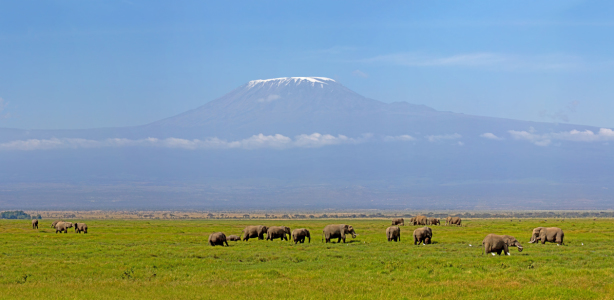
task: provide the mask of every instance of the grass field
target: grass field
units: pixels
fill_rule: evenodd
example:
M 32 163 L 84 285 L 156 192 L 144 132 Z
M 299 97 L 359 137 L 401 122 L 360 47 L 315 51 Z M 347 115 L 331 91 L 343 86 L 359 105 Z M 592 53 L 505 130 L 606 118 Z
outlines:
M 32 230 L 28 220 L 0 220 L 0 298 L 5 299 L 239 299 L 288 298 L 299 299 L 494 299 L 517 298 L 577 299 L 614 299 L 614 223 L 612 219 L 522 220 L 496 219 L 464 220 L 464 227 L 432 226 L 434 245 L 414 246 L 411 235 L 416 226 L 402 226 L 402 242 L 386 242 L 385 232 L 390 220 L 345 220 L 138 220 L 85 220 L 89 227 L 89 234 L 57 234 L 50 226 L 51 220 L 42 220 L 39 230 Z M 229 242 L 231 247 L 212 247 L 207 244 L 208 233 L 219 231 L 238 235 L 246 225 L 258 224 L 309 228 L 312 233 L 312 242 L 297 245 L 283 241 L 267 241 Z M 514 235 L 524 246 L 523 253 L 511 248 L 511 256 L 481 256 L 481 241 L 487 233 Z M 345 244 L 325 244 L 321 242 L 321 230 L 326 224 L 344 223 L 353 225 L 359 235 Z M 556 226 L 565 230 L 565 245 L 528 243 L 533 227 Z

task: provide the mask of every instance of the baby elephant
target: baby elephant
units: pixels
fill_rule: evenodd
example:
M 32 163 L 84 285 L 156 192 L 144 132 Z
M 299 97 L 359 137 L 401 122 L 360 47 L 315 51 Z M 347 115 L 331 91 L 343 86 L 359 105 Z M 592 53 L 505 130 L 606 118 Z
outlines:
M 309 240 L 309 244 L 311 239 L 310 237 L 310 233 L 309 230 L 304 228 L 299 228 L 301 229 L 297 229 L 293 230 L 291 235 L 294 242 L 295 244 L 299 243 L 297 242 L 304 243 L 306 236 Z
M 221 232 L 217 232 L 211 234 L 208 241 L 211 246 L 214 246 L 219 245 L 224 246 L 224 243 L 226 243 L 226 246 L 229 246 L 225 234 Z
M 391 226 L 386 229 L 386 233 L 387 239 L 389 242 L 394 240 L 396 242 L 401 240 L 400 236 L 401 234 L 400 228 L 397 226 Z
M 61 232 L 67 233 L 68 228 L 72 228 L 73 227 L 73 223 L 69 222 L 58 222 L 55 226 L 56 231 L 56 235 L 58 232 L 63 233 Z
M 83 233 L 87 234 L 88 226 L 84 223 L 75 223 L 74 228 L 75 226 L 75 232 L 78 233 L 85 232 Z
M 227 237 L 227 241 L 239 241 L 242 239 L 239 236 L 235 235 L 230 235 Z
M 429 220 L 431 225 L 440 225 L 440 220 L 436 218 L 432 218 Z
M 38 221 L 37 219 L 33 219 L 32 222 L 32 228 L 34 229 L 38 229 Z
M 509 247 L 517 247 L 519 252 L 522 252 L 523 248 L 521 244 L 513 237 L 508 235 L 504 235 L 488 234 L 484 239 L 482 243 L 483 247 L 483 253 L 481 254 L 488 253 L 492 253 L 493 257 L 495 255 L 495 251 L 499 255 L 501 255 L 502 250 L 506 255 L 510 255 L 509 251 Z
M 64 221 L 61 220 L 58 220 L 54 221 L 51 225 L 52 228 L 55 228 L 57 224 L 57 223 L 62 222 Z
M 426 227 L 416 229 L 413 233 L 414 240 L 414 244 L 417 245 L 421 243 L 424 244 L 431 244 L 432 234 L 432 229 L 428 227 L 424 226 Z

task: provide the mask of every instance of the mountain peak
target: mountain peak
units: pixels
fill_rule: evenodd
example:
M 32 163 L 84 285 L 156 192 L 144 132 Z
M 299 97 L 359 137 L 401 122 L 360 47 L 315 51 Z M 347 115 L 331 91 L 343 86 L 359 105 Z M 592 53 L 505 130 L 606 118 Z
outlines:
M 265 84 L 277 86 L 286 86 L 292 84 L 298 85 L 304 83 L 311 84 L 309 85 L 315 86 L 315 84 L 320 84 L 322 85 L 331 83 L 335 83 L 335 80 L 329 78 L 323 77 L 280 77 L 282 78 L 265 79 L 253 80 L 247 83 L 247 87 L 250 88 L 255 87 L 259 85 L 265 85 Z

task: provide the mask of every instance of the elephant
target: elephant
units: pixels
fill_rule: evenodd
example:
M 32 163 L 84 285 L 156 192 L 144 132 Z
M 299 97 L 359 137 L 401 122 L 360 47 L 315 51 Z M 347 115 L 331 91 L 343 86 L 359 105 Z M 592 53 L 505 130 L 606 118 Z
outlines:
M 430 225 L 440 225 L 440 220 L 436 218 L 431 218 L 429 221 Z
M 216 233 L 212 233 L 209 237 L 208 242 L 211 246 L 214 246 L 219 245 L 224 246 L 224 243 L 226 243 L 226 246 L 229 246 L 225 234 L 221 232 L 214 232 Z
M 334 225 L 327 225 L 323 230 L 323 237 L 326 241 L 326 243 L 329 243 L 331 239 L 338 238 L 337 243 L 341 242 L 342 239 L 345 244 L 346 238 L 346 234 L 351 234 L 353 239 L 356 237 L 356 233 L 351 225 L 341 224 L 336 224 Z
M 239 241 L 242 239 L 239 236 L 235 235 L 230 235 L 227 237 L 227 241 Z
M 432 229 L 428 227 L 424 226 L 426 227 L 419 228 L 415 230 L 414 230 L 413 234 L 414 240 L 414 244 L 417 245 L 421 243 L 426 244 L 431 244 L 432 236 Z
M 547 227 L 549 228 L 542 227 L 538 227 L 533 230 L 531 239 L 529 243 L 536 243 L 540 241 L 544 244 L 547 242 L 554 242 L 559 245 L 563 244 L 564 234 L 560 228 L 556 227 Z
M 288 237 L 292 236 L 291 235 L 291 231 L 289 227 L 283 226 L 273 226 L 269 228 L 268 227 L 267 236 L 266 240 L 270 240 L 272 241 L 277 238 L 288 241 Z
M 412 217 L 412 219 L 411 217 L 409 223 L 413 225 L 415 225 L 416 217 Z
M 64 222 L 61 220 L 57 220 L 53 222 L 51 226 L 53 228 L 55 228 L 56 224 L 60 222 Z
M 58 222 L 55 227 L 56 231 L 56 235 L 58 232 L 63 233 L 61 232 L 67 233 L 68 228 L 72 228 L 73 227 L 73 223 L 69 222 Z
M 461 223 L 461 218 L 459 217 L 450 217 L 450 216 L 446 218 L 446 225 L 453 225 L 462 226 Z
M 74 228 L 75 226 L 75 231 L 76 233 L 80 233 L 82 232 L 86 234 L 87 234 L 88 226 L 84 223 L 75 223 Z
M 248 241 L 250 237 L 251 238 L 256 238 L 256 237 L 260 240 L 264 240 L 264 234 L 266 234 L 268 230 L 267 226 L 260 225 L 256 225 L 254 226 L 247 226 L 243 231 L 243 241 Z
M 390 225 L 400 225 L 404 226 L 404 219 L 402 218 L 396 218 L 392 220 L 392 224 Z
M 513 246 L 517 247 L 519 252 L 523 252 L 523 247 L 514 237 L 507 235 L 502 235 L 490 234 L 486 236 L 482 242 L 483 250 L 482 254 L 487 253 L 485 254 L 491 253 L 494 257 L 495 252 L 499 255 L 501 255 L 502 250 L 506 255 L 510 255 L 509 251 L 509 247 Z
M 427 225 L 428 221 L 428 218 L 424 216 L 417 216 L 415 220 L 413 225 Z
M 34 229 L 38 229 L 38 219 L 34 219 L 30 222 L 32 223 L 32 228 Z
M 296 245 L 298 242 L 303 243 L 304 243 L 306 236 L 309 240 L 309 244 L 311 239 L 309 230 L 304 228 L 299 228 L 301 229 L 296 229 L 292 231 L 292 239 Z
M 399 227 L 397 226 L 391 226 L 386 229 L 386 233 L 387 239 L 389 242 L 394 240 L 395 242 L 400 241 L 401 241 L 401 231 Z

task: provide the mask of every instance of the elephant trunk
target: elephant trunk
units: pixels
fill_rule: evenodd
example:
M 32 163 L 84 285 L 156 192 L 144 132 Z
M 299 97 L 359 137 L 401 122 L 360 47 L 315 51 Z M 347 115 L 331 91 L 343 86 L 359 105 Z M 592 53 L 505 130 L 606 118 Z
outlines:
M 530 241 L 528 242 L 530 243 L 534 243 L 536 240 L 536 236 L 537 235 L 533 234 Z
M 521 252 L 523 251 L 523 247 L 521 245 L 517 245 L 518 251 Z

